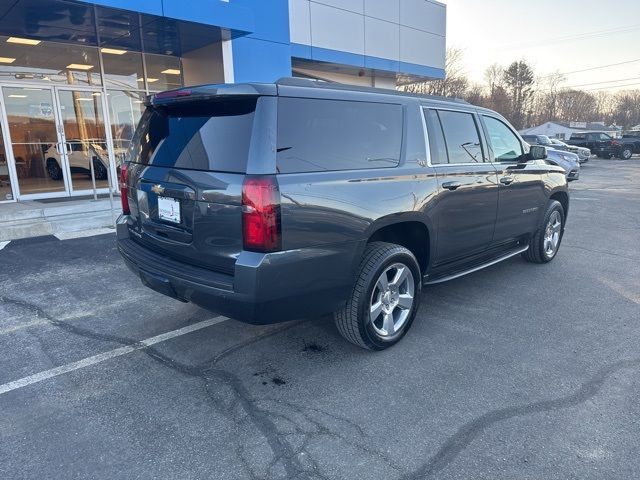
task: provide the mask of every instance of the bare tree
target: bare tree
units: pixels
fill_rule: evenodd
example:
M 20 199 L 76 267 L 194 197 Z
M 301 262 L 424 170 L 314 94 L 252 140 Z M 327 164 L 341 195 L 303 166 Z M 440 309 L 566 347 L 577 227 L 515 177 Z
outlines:
M 558 114 L 558 105 L 557 107 L 558 95 L 562 84 L 566 81 L 566 77 L 557 71 L 556 72 L 543 78 L 539 82 L 539 90 L 541 94 L 538 99 L 539 110 L 538 111 L 538 115 L 549 120 L 557 120 Z
M 559 117 L 567 121 L 580 121 L 599 120 L 594 118 L 597 103 L 594 95 L 588 92 L 579 90 L 565 90 L 558 93 L 557 102 L 558 113 Z
M 465 71 L 463 50 L 451 48 L 447 50 L 445 70 L 446 74 L 444 79 L 438 80 L 415 82 L 408 78 L 399 82 L 399 89 L 410 92 L 463 98 L 473 104 L 489 108 L 502 114 L 518 129 L 533 124 L 540 124 L 550 120 L 563 121 L 603 122 L 607 125 L 614 123 L 628 128 L 640 123 L 640 89 L 612 93 L 604 91 L 594 92 L 563 88 L 566 78 L 558 72 L 550 74 L 536 80 L 532 69 L 525 60 L 514 61 L 506 69 L 495 63 L 487 68 L 484 75 L 484 84 L 470 84 Z
M 628 90 L 617 93 L 615 96 L 615 103 L 614 114 L 616 123 L 627 128 L 640 124 L 640 90 Z
M 596 117 L 607 124 L 615 123 L 614 114 L 616 100 L 613 94 L 609 92 L 605 91 L 599 91 L 594 94 L 596 101 Z
M 484 77 L 488 90 L 489 96 L 492 97 L 498 88 L 503 87 L 503 83 L 504 69 L 500 64 L 494 63 L 487 68 L 485 72 Z
M 445 67 L 445 79 L 405 83 L 401 82 L 399 89 L 407 92 L 434 95 L 454 97 L 463 97 L 468 87 L 468 80 L 463 65 L 463 51 L 455 48 L 447 48 Z

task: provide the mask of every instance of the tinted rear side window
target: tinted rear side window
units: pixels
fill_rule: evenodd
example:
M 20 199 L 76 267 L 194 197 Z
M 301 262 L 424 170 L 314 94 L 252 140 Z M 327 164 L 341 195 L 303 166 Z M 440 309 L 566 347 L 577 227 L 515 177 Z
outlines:
M 146 109 L 141 119 L 133 139 L 129 154 L 129 161 L 156 166 L 186 169 L 244 173 L 246 168 L 256 103 L 256 99 L 252 99 L 173 106 Z
M 399 164 L 402 141 L 403 118 L 402 106 L 390 104 L 294 98 L 279 98 L 278 111 L 277 168 L 279 173 L 289 173 L 394 167 Z
M 439 118 L 437 112 L 434 110 L 425 110 L 425 115 L 430 147 L 431 163 L 432 165 L 439 164 L 444 164 L 448 163 L 448 159 L 445 142 Z
M 449 160 L 449 163 L 470 163 L 483 162 L 482 150 L 478 130 L 473 115 L 469 113 L 440 110 L 438 114 L 440 118 L 446 142 Z

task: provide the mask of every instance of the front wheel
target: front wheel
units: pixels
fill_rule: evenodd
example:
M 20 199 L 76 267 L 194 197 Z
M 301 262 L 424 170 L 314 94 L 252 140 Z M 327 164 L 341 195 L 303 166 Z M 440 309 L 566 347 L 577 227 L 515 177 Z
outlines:
M 407 332 L 413 321 L 419 306 L 421 286 L 420 268 L 414 255 L 407 249 L 399 245 L 381 242 L 373 242 L 368 245 L 359 267 L 356 281 L 346 305 L 334 314 L 336 326 L 343 337 L 357 346 L 372 350 L 383 350 L 397 343 Z
M 629 160 L 632 157 L 633 153 L 631 148 L 626 146 L 624 147 L 623 147 L 620 153 L 620 158 L 625 160 Z
M 106 180 L 108 177 L 107 169 L 103 163 L 98 159 L 94 157 L 93 161 L 94 167 L 94 171 L 95 179 L 98 180 Z
M 552 199 L 548 205 L 544 216 L 542 224 L 532 238 L 528 249 L 523 254 L 523 258 L 528 261 L 534 263 L 546 263 L 551 261 L 556 255 L 560 246 L 564 230 L 565 213 L 561 203 Z
M 56 159 L 52 158 L 47 158 L 46 168 L 47 172 L 50 178 L 55 181 L 62 180 L 63 176 L 62 170 Z

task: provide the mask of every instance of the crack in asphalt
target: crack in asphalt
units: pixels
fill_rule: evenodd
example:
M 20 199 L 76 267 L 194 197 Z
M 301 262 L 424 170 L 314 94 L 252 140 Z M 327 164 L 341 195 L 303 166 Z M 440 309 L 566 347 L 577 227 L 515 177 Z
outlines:
M 142 346 L 142 342 L 125 337 L 108 334 L 104 334 L 80 327 L 57 319 L 49 314 L 39 306 L 33 303 L 23 300 L 10 297 L 0 296 L 0 303 L 5 303 L 20 307 L 33 313 L 39 318 L 43 319 L 53 325 L 73 334 L 92 339 L 119 344 L 123 346 Z
M 412 472 L 403 476 L 398 480 L 414 480 L 428 478 L 432 476 L 445 468 L 476 439 L 492 426 L 502 421 L 517 417 L 529 416 L 534 414 L 563 409 L 578 405 L 585 402 L 596 395 L 602 388 L 607 379 L 619 370 L 639 366 L 640 358 L 628 360 L 621 360 L 610 365 L 602 368 L 575 392 L 566 396 L 548 400 L 544 400 L 522 405 L 501 408 L 492 410 L 464 424 L 442 444 L 436 453 L 424 464 Z
M 302 322 L 294 322 L 231 346 L 218 353 L 212 358 L 198 365 L 187 365 L 166 355 L 153 346 L 146 346 L 136 339 L 109 334 L 100 333 L 59 320 L 49 314 L 39 306 L 25 300 L 1 296 L 0 302 L 14 305 L 34 313 L 39 318 L 45 319 L 51 324 L 72 334 L 97 340 L 115 343 L 125 346 L 140 346 L 140 351 L 164 366 L 185 375 L 201 379 L 206 393 L 216 407 L 220 407 L 222 402 L 214 395 L 212 381 L 225 384 L 231 389 L 236 400 L 252 423 L 260 432 L 267 442 L 274 458 L 270 463 L 269 470 L 281 460 L 288 479 L 317 477 L 322 480 L 327 479 L 320 472 L 317 464 L 310 459 L 313 468 L 310 470 L 300 463 L 298 456 L 301 450 L 294 450 L 280 433 L 270 416 L 273 412 L 259 407 L 239 377 L 233 373 L 223 369 L 213 368 L 219 361 L 249 346 L 296 326 Z M 240 459 L 251 478 L 258 478 L 244 459 Z

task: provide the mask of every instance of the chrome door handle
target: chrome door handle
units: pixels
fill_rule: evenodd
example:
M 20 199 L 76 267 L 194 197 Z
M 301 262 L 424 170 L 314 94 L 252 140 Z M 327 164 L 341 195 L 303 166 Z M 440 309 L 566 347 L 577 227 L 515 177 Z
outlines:
M 512 182 L 513 184 L 514 178 L 512 177 L 504 177 L 500 178 L 500 183 L 504 184 L 505 185 L 510 185 Z

